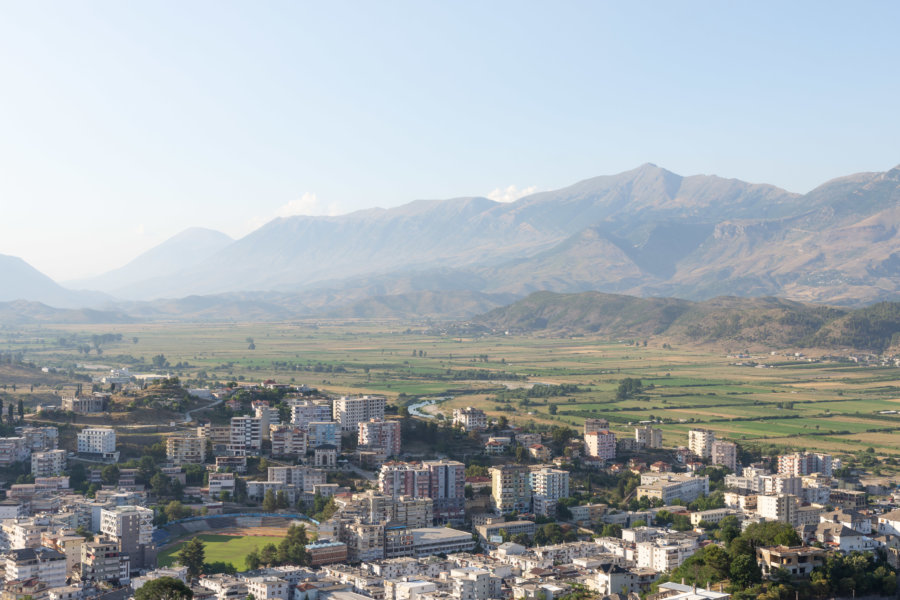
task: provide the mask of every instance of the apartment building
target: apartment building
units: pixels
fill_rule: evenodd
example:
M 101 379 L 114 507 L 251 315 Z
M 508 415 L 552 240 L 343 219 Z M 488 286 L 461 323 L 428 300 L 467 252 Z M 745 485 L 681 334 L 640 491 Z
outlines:
M 26 439 L 23 437 L 9 437 L 7 438 L 0 438 L 0 467 L 7 467 L 16 462 L 27 460 L 29 456 L 30 452 L 26 446 Z
M 376 448 L 383 448 L 387 456 L 396 456 L 400 454 L 401 448 L 401 422 L 396 420 L 372 419 L 358 424 L 358 445 Z
M 86 428 L 77 434 L 77 452 L 81 454 L 87 454 L 100 455 L 104 458 L 114 459 L 118 459 L 118 454 L 116 451 L 116 433 L 114 429 L 110 428 L 95 428 Z
M 108 538 L 117 544 L 119 552 L 129 555 L 131 570 L 151 569 L 156 567 L 156 548 L 152 541 L 153 523 L 153 510 L 138 506 L 124 505 L 101 509 L 101 519 L 100 530 Z
M 226 492 L 229 496 L 233 496 L 235 488 L 235 477 L 234 473 L 210 473 L 208 476 L 208 482 L 209 496 L 212 498 L 219 498 L 222 492 Z
M 737 457 L 738 451 L 737 445 L 733 442 L 718 440 L 714 440 L 711 445 L 710 450 L 710 457 L 712 465 L 723 466 L 734 472 L 738 471 L 738 461 Z
M 477 431 L 487 429 L 487 418 L 485 413 L 480 409 L 472 407 L 464 407 L 466 408 L 454 409 L 453 414 L 453 424 L 461 426 L 465 431 Z
M 638 567 L 649 568 L 661 573 L 670 572 L 680 566 L 683 562 L 697 551 L 698 547 L 696 540 L 689 540 L 671 541 L 661 538 L 654 541 L 640 542 L 635 545 L 636 563 Z
M 65 472 L 67 461 L 67 452 L 64 450 L 50 450 L 48 451 L 34 452 L 31 456 L 31 472 L 34 477 L 48 477 L 61 474 Z
M 584 433 L 585 452 L 587 456 L 596 457 L 605 460 L 614 460 L 616 456 L 616 439 L 615 434 L 605 429 L 600 430 Z
M 647 424 L 647 425 L 635 428 L 635 442 L 639 445 L 647 448 L 654 449 L 662 448 L 663 438 L 663 433 L 661 429 L 652 427 L 652 425 Z
M 206 456 L 206 439 L 189 433 L 180 433 L 168 437 L 166 441 L 166 448 L 167 460 L 174 465 L 179 466 L 186 464 L 204 464 Z
M 300 457 L 305 455 L 307 451 L 308 445 L 307 433 L 305 429 L 295 425 L 273 425 L 270 425 L 271 452 L 273 456 Z
M 81 547 L 82 580 L 94 582 L 111 582 L 119 580 L 123 570 L 130 572 L 130 568 L 122 569 L 123 558 L 119 550 L 119 543 L 109 540 L 100 538 L 89 542 L 84 542 Z
M 583 429 L 583 434 L 587 434 L 593 432 L 601 431 L 609 429 L 609 423 L 607 419 L 599 418 L 585 418 Z
M 761 517 L 771 521 L 778 521 L 790 524 L 796 527 L 798 520 L 797 511 L 799 507 L 798 497 L 785 494 L 779 494 L 777 495 L 761 495 L 757 496 L 757 514 Z
M 644 497 L 661 500 L 664 505 L 671 505 L 674 500 L 679 499 L 685 502 L 689 502 L 709 493 L 709 478 L 705 476 L 695 476 L 691 474 L 661 473 L 646 473 L 641 475 L 641 484 L 637 489 L 637 499 Z
M 711 459 L 712 446 L 715 439 L 715 435 L 713 431 L 702 429 L 691 429 L 689 432 L 689 440 L 688 447 L 692 454 L 702 459 Z
M 270 425 L 281 425 L 280 414 L 278 408 L 270 406 L 268 401 L 258 400 L 251 402 L 251 409 L 254 413 L 254 417 L 260 419 L 260 428 L 264 439 L 269 439 Z
M 328 445 L 333 446 L 340 451 L 341 445 L 341 428 L 340 423 L 333 421 L 324 421 L 320 422 L 310 422 L 307 427 L 307 440 L 308 448 L 314 448 L 318 446 Z
M 60 587 L 66 585 L 66 558 L 64 554 L 52 549 L 39 546 L 32 548 L 24 548 L 8 550 L 5 556 L 5 582 L 18 581 L 35 578 L 46 584 L 49 588 Z
M 440 523 L 462 521 L 464 517 L 465 501 L 465 465 L 458 461 L 444 459 L 433 461 L 424 461 L 423 466 L 429 471 L 429 489 L 428 496 L 434 501 L 434 519 Z
M 430 481 L 431 473 L 429 469 L 420 463 L 394 462 L 387 462 L 382 465 L 379 474 L 379 490 L 384 494 L 395 498 L 402 496 L 417 498 L 430 497 Z
M 262 436 L 261 421 L 259 418 L 247 416 L 240 416 L 231 418 L 229 443 L 227 449 L 229 456 L 254 456 L 259 455 L 262 445 Z
M 556 507 L 558 500 L 569 497 L 569 471 L 547 468 L 530 471 L 530 481 L 534 510 L 536 514 L 547 516 L 555 515 Z
M 31 452 L 38 452 L 54 450 L 58 449 L 58 428 L 51 426 L 33 427 L 35 426 L 22 426 L 15 429 L 16 436 L 24 438 L 25 447 Z
M 310 422 L 325 422 L 333 420 L 333 408 L 330 400 L 322 399 L 315 400 L 293 400 L 290 402 L 291 412 L 291 424 L 301 427 L 307 427 Z
M 306 550 L 310 559 L 309 565 L 313 568 L 329 564 L 343 563 L 347 562 L 348 554 L 347 546 L 344 542 L 325 540 L 321 540 L 306 546 Z
M 287 581 L 282 578 L 269 575 L 257 577 L 246 577 L 244 580 L 247 586 L 248 595 L 258 600 L 291 600 L 292 590 Z
M 385 396 L 372 396 L 367 395 L 359 397 L 342 397 L 334 401 L 332 420 L 339 422 L 342 431 L 357 431 L 359 423 L 368 421 L 372 419 L 383 419 L 386 400 Z
M 832 476 L 835 462 L 832 456 L 828 454 L 804 452 L 797 452 L 791 454 L 779 456 L 778 461 L 778 473 L 787 475 L 800 476 L 808 475 L 814 473 L 820 473 L 828 477 Z
M 514 511 L 523 512 L 529 511 L 531 507 L 532 495 L 530 476 L 530 471 L 526 466 L 510 464 L 490 468 L 492 480 L 492 496 L 495 508 L 502 513 L 509 513 Z

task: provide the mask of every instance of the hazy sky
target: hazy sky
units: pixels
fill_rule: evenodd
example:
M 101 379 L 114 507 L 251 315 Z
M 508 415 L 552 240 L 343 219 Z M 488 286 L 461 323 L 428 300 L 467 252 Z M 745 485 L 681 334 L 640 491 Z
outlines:
M 339 213 L 372 206 L 395 206 L 415 199 L 478 195 L 512 199 L 524 190 L 557 188 L 594 175 L 616 173 L 650 161 L 682 174 L 707 173 L 778 185 L 801 193 L 832 177 L 853 172 L 886 170 L 900 163 L 900 35 L 900 2 L 606 2 L 392 1 L 382 2 L 72 1 L 0 2 L 0 253 L 18 255 L 59 281 L 99 273 L 117 266 L 188 226 L 206 226 L 240 237 L 276 215 Z

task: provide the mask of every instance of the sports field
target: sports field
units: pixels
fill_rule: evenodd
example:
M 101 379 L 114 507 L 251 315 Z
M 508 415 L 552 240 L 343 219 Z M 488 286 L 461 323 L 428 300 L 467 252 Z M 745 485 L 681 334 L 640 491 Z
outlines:
M 158 555 L 158 566 L 168 566 L 177 561 L 177 554 L 182 545 L 194 537 L 199 538 L 205 545 L 205 557 L 207 563 L 223 562 L 232 564 L 239 572 L 247 569 L 243 558 L 254 549 L 261 548 L 269 543 L 277 544 L 284 535 L 285 531 L 274 528 L 265 535 L 215 534 L 201 534 L 186 537 L 175 543 L 161 550 Z

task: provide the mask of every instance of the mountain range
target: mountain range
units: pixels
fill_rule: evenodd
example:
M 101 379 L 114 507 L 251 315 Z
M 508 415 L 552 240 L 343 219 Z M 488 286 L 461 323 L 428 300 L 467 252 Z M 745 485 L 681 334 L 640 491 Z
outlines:
M 506 204 L 479 197 L 414 202 L 391 209 L 370 209 L 333 217 L 296 216 L 276 219 L 238 240 L 204 228 L 187 230 L 120 268 L 96 278 L 67 283 L 67 287 L 98 292 L 81 292 L 61 287 L 13 257 L 0 257 L 0 275 L 6 283 L 0 301 L 26 299 L 60 307 L 98 307 L 144 318 L 239 318 L 244 310 L 262 319 L 302 314 L 467 316 L 542 290 L 571 293 L 593 291 L 702 300 L 722 295 L 783 297 L 789 300 L 855 306 L 895 299 L 900 288 L 900 166 L 884 173 L 863 173 L 835 179 L 801 196 L 773 186 L 704 175 L 683 177 L 650 163 L 628 172 L 589 179 L 562 189 L 537 193 Z M 370 298 L 382 298 L 368 309 L 364 303 Z

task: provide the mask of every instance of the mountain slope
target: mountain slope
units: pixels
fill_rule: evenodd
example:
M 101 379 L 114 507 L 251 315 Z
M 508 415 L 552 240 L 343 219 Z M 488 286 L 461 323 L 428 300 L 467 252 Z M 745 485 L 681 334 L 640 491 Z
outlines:
M 187 229 L 145 252 L 122 267 L 96 277 L 68 282 L 68 286 L 78 289 L 94 289 L 103 291 L 119 297 L 130 298 L 134 296 L 130 287 L 139 282 L 157 278 L 164 278 L 176 271 L 196 265 L 231 244 L 234 240 L 225 234 L 214 230 L 196 227 Z
M 886 303 L 855 311 L 801 303 L 775 298 L 752 298 L 720 297 L 698 302 L 667 298 L 643 298 L 594 292 L 563 294 L 539 292 L 505 307 L 496 309 L 473 319 L 472 323 L 500 331 L 544 331 L 557 334 L 590 333 L 619 337 L 645 337 L 657 335 L 680 342 L 773 347 L 852 347 L 881 352 L 896 342 L 900 331 L 900 303 Z
M 57 307 L 74 307 L 96 305 L 109 299 L 105 295 L 90 292 L 81 292 L 69 290 L 61 286 L 20 258 L 7 255 L 0 255 L 0 302 L 6 302 L 18 300 L 26 300 L 38 302 Z

